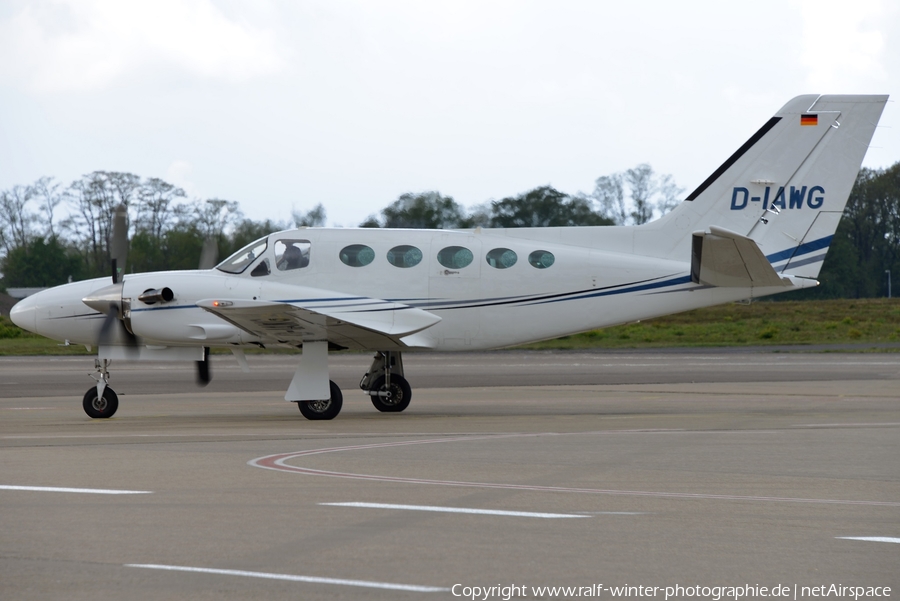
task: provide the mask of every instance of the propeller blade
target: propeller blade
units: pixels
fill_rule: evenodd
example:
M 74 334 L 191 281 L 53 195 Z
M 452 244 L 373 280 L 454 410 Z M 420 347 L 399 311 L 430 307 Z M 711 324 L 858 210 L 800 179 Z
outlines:
M 121 306 L 117 303 L 111 303 L 109 311 L 100 332 L 99 339 L 99 345 L 115 346 L 124 346 L 126 355 L 131 359 L 136 359 L 138 355 L 138 349 L 139 343 L 137 338 L 125 325 L 121 317 Z
M 127 354 L 136 357 L 137 353 L 137 348 L 140 344 L 136 336 L 128 330 L 123 320 L 124 316 L 122 304 L 123 283 L 118 283 L 96 290 L 89 296 L 82 299 L 83 303 L 106 316 L 101 327 L 98 337 L 98 345 L 105 346 L 125 346 Z
M 110 312 L 105 317 L 99 333 L 98 341 L 98 345 L 108 346 L 113 341 L 116 334 L 116 322 L 118 319 L 114 312 Z
M 199 269 L 204 270 L 212 269 L 217 264 L 218 252 L 218 246 L 216 238 L 207 238 L 203 244 L 199 265 Z
M 110 238 L 110 253 L 112 269 L 112 279 L 114 284 L 122 281 L 122 278 L 125 272 L 129 241 L 127 231 L 127 209 L 123 203 L 116 207 L 112 224 L 112 230 Z
M 197 368 L 197 382 L 199 386 L 205 386 L 212 380 L 212 373 L 209 359 L 210 349 L 209 347 L 204 347 L 204 361 L 195 361 Z

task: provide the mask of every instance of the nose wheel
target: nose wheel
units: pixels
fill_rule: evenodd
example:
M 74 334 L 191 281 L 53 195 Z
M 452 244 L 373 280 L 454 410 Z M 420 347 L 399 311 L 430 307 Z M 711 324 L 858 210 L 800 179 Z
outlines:
M 97 381 L 96 385 L 87 390 L 83 398 L 83 409 L 88 416 L 95 419 L 103 419 L 112 417 L 118 409 L 118 398 L 115 392 L 108 386 L 110 361 L 106 359 L 95 359 L 95 366 L 96 374 L 91 376 Z

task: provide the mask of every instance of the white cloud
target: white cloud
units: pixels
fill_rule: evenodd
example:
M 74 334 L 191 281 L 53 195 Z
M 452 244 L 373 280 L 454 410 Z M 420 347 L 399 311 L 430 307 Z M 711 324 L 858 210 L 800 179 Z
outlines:
M 123 2 L 115 0 L 38 0 L 23 3 L 10 17 L 0 22 L 0 56 L 7 57 L 0 64 L 0 78 L 36 91 L 51 92 L 74 91 L 95 91 L 109 86 L 122 76 L 144 75 L 157 67 L 172 68 L 186 75 L 230 82 L 238 82 L 279 71 L 285 64 L 277 49 L 274 34 L 269 30 L 257 29 L 227 17 L 208 0 L 155 0 L 151 2 Z

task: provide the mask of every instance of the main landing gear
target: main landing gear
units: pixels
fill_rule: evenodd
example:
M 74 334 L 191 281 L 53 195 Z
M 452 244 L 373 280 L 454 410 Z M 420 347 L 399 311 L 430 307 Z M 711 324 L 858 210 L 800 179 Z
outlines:
M 377 352 L 372 364 L 360 383 L 360 388 L 368 393 L 375 408 L 382 412 L 401 412 L 407 408 L 411 400 L 411 388 L 408 382 L 403 376 L 403 368 L 401 352 Z
M 307 401 L 301 401 L 297 402 L 298 407 L 303 416 L 310 420 L 330 420 L 335 418 L 339 413 L 342 407 L 342 393 L 339 387 L 333 381 L 329 381 L 330 393 L 330 398 L 325 400 Z
M 400 412 L 407 408 L 411 399 L 411 388 L 404 376 L 401 353 L 385 351 L 376 353 L 371 366 L 360 382 L 360 388 L 370 395 L 371 400 L 376 409 L 383 412 Z M 342 391 L 333 381 L 329 381 L 330 398 L 324 400 L 296 401 L 299 409 L 303 416 L 310 420 L 332 420 L 339 414 L 342 406 Z
M 95 366 L 97 375 L 91 375 L 97 382 L 96 386 L 90 387 L 83 397 L 83 409 L 89 417 L 97 419 L 111 418 L 118 409 L 118 398 L 115 392 L 108 386 L 109 374 L 108 368 L 110 361 L 106 359 L 95 359 Z

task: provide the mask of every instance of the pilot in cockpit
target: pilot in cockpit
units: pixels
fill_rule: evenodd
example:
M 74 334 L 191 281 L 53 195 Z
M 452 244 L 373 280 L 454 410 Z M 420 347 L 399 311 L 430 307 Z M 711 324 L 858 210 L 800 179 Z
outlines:
M 292 243 L 288 243 L 280 261 L 278 263 L 279 270 L 289 270 L 301 268 L 307 266 L 309 262 L 309 256 Z

